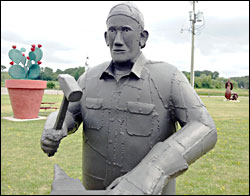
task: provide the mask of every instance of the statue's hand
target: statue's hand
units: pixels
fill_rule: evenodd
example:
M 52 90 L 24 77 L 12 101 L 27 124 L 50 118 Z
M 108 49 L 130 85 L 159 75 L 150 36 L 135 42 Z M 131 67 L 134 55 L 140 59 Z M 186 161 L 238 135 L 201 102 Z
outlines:
M 108 195 L 144 195 L 144 193 L 134 185 L 133 186 L 132 182 L 128 181 L 127 176 L 128 178 L 129 173 L 128 173 L 116 179 L 107 187 Z
M 57 150 L 57 149 L 61 140 L 61 139 L 67 136 L 67 129 L 65 125 L 65 123 L 63 126 L 61 130 L 56 130 L 52 127 L 54 126 L 57 114 L 57 112 L 53 112 L 48 116 L 40 141 L 41 147 L 44 152 L 45 153 L 49 156 L 53 156 Z
M 123 176 L 120 177 L 115 180 L 107 187 L 108 193 L 110 195 L 143 195 L 161 194 L 162 191 L 167 182 L 169 176 L 165 175 L 164 175 L 163 171 L 151 164 L 148 164 L 144 162 L 142 162 L 138 165 L 132 170 Z
M 49 156 L 53 156 L 57 150 L 57 149 L 62 138 L 67 136 L 67 133 L 65 129 L 58 130 L 52 129 L 44 129 L 40 142 L 42 150 Z

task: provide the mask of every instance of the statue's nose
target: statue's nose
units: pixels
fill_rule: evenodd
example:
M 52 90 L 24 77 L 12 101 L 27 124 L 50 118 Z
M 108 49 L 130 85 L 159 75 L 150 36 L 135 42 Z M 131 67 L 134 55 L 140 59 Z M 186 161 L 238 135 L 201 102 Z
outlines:
M 124 43 L 121 33 L 122 32 L 117 32 L 114 42 L 115 46 L 122 46 Z

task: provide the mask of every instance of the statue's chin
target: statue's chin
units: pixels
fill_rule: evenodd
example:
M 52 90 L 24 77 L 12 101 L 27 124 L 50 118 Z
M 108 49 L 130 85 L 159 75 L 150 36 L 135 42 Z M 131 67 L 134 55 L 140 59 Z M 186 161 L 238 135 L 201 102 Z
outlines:
M 125 63 L 130 62 L 130 60 L 114 60 L 113 58 L 113 62 L 116 64 L 127 64 Z
M 140 53 L 134 53 L 132 54 L 128 52 L 122 52 L 120 53 L 111 53 L 112 59 L 114 63 L 119 64 L 125 64 L 129 62 L 134 62 L 134 61 Z
M 131 58 L 126 58 L 125 56 L 115 55 L 113 55 L 112 58 L 113 62 L 121 64 L 121 63 L 125 63 L 131 60 L 129 59 Z

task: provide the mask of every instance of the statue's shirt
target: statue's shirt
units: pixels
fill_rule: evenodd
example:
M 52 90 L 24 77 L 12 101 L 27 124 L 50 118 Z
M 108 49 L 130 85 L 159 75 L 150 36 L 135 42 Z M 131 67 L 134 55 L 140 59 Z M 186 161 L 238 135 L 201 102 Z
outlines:
M 135 167 L 145 156 L 157 142 L 163 141 L 176 131 L 175 124 L 178 121 L 183 126 L 189 119 L 189 111 L 199 110 L 205 107 L 195 92 L 191 87 L 185 76 L 172 65 L 162 62 L 154 62 L 147 60 L 142 53 L 136 61 L 130 72 L 118 81 L 114 77 L 112 69 L 112 63 L 104 63 L 88 70 L 78 81 L 83 90 L 83 96 L 80 102 L 70 105 L 69 111 L 83 121 L 84 136 L 83 155 L 83 182 L 87 189 L 102 189 L 109 185 L 114 179 L 126 173 Z M 92 187 L 94 183 L 96 187 Z

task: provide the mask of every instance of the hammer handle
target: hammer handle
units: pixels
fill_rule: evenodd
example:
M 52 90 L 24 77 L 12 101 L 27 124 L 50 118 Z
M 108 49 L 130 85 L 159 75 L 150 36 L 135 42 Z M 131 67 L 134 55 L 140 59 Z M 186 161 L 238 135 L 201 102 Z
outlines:
M 59 130 L 61 129 L 65 118 L 69 102 L 65 96 L 64 95 L 61 106 L 60 107 L 59 111 L 54 127 L 54 129 Z

